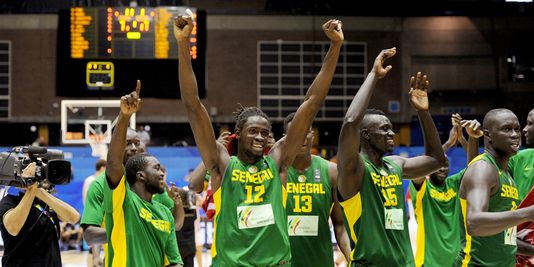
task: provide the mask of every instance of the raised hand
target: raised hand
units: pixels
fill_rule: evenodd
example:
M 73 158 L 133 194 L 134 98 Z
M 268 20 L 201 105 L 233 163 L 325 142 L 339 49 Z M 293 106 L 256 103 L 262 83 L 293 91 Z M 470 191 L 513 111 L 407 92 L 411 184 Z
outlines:
M 186 12 L 189 13 L 185 16 L 179 16 L 175 19 L 174 24 L 173 30 L 175 38 L 178 41 L 185 39 L 188 39 L 194 26 L 193 15 L 193 14 L 188 8 Z
M 329 39 L 333 42 L 342 42 L 344 39 L 344 35 L 342 29 L 342 22 L 338 20 L 334 19 L 332 19 L 323 24 L 322 27 L 323 30 Z
M 393 66 L 389 65 L 384 68 L 383 65 L 386 59 L 393 57 L 396 53 L 396 47 L 392 47 L 394 48 L 386 49 L 382 50 L 379 55 L 375 58 L 373 69 L 372 71 L 376 73 L 377 77 L 380 79 L 384 78 L 387 74 L 392 68 L 392 67 Z
M 413 75 L 410 80 L 410 89 L 409 93 L 410 97 L 410 102 L 414 108 L 418 111 L 428 111 L 429 105 L 428 97 L 427 93 L 429 85 L 429 82 L 426 75 L 422 75 L 421 72 L 418 72 L 415 77 Z
M 483 132 L 481 128 L 481 124 L 475 119 L 473 120 L 462 120 L 460 125 L 466 129 L 466 131 L 470 137 L 479 138 L 483 136 Z
M 179 190 L 172 181 L 171 183 L 171 187 L 168 186 L 166 182 L 165 185 L 165 187 L 168 194 L 171 199 L 173 199 L 175 206 L 179 206 L 183 205 L 179 191 Z
M 137 80 L 136 90 L 129 94 L 122 97 L 121 97 L 120 101 L 120 105 L 121 113 L 124 115 L 131 115 L 135 113 L 139 110 L 140 106 L 141 99 L 139 97 L 141 88 L 141 84 L 140 80 Z
M 222 145 L 226 147 L 229 141 L 229 136 L 232 134 L 228 131 L 225 131 L 221 133 L 217 139 L 218 142 L 222 144 Z

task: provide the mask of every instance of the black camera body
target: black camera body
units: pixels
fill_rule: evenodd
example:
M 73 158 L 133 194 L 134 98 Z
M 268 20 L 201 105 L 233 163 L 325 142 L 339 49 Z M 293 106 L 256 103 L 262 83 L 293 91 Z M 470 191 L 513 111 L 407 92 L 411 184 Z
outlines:
M 67 184 L 71 181 L 71 162 L 64 160 L 64 155 L 61 150 L 49 149 L 43 147 L 25 146 L 23 147 L 15 147 L 9 152 L 0 152 L 0 185 L 19 187 L 24 188 L 36 182 L 40 183 L 46 180 L 52 185 Z M 22 177 L 23 170 L 32 162 L 35 162 L 37 167 L 34 177 Z

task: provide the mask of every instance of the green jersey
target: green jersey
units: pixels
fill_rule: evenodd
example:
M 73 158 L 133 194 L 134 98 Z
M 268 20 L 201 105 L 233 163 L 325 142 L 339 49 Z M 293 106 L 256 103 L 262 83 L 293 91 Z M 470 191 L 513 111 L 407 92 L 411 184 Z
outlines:
M 173 264 L 183 264 L 182 260 L 179 253 L 174 228 L 174 219 L 169 209 L 162 204 L 156 201 L 149 202 L 142 199 L 130 189 L 126 182 L 126 178 L 123 176 L 117 188 L 112 190 L 106 181 L 104 188 L 104 203 L 106 222 L 106 231 L 108 242 L 108 256 L 105 263 L 109 267 L 150 266 L 158 267 Z
M 461 226 L 460 215 L 460 204 L 458 194 L 462 176 L 466 169 L 464 169 L 459 172 L 446 178 L 442 186 L 437 186 L 432 184 L 431 180 L 425 180 L 418 191 L 411 182 L 409 188 L 414 206 L 415 214 L 418 226 L 417 237 L 416 266 L 434 267 L 445 266 L 451 266 L 460 249 L 460 230 Z
M 288 180 L 287 185 L 288 201 L 287 206 L 289 237 L 291 246 L 292 262 L 292 266 L 334 266 L 333 257 L 333 253 L 329 223 L 329 217 L 333 206 L 332 193 L 332 188 L 328 171 L 328 161 L 316 156 L 312 156 L 311 164 L 304 172 L 300 172 L 292 167 L 288 168 Z
M 86 201 L 84 207 L 81 220 L 81 225 L 91 225 L 100 226 L 104 227 L 103 221 L 104 217 L 104 211 L 103 207 L 104 197 L 104 187 L 107 182 L 105 172 L 103 172 L 96 177 L 89 187 L 86 197 Z
M 409 237 L 404 197 L 404 190 L 402 184 L 402 168 L 387 158 L 383 158 L 384 167 L 376 166 L 363 156 L 365 170 L 360 192 L 354 196 L 340 203 L 346 219 L 352 249 L 351 258 L 352 266 L 414 266 L 414 260 Z
M 516 183 L 519 194 L 520 199 L 523 200 L 532 188 L 534 184 L 534 149 L 525 149 L 520 151 L 514 156 L 509 160 L 509 171 L 513 178 Z
M 173 199 L 169 196 L 167 191 L 163 192 L 165 193 L 158 194 L 154 194 L 152 198 L 153 201 L 156 201 L 162 204 L 166 207 L 172 212 L 174 208 L 174 204 L 175 206 Z
M 214 240 L 212 246 L 213 266 L 284 266 L 290 263 L 291 257 L 285 206 L 287 194 L 280 180 L 279 168 L 270 156 L 265 156 L 254 164 L 247 164 L 232 156 L 224 174 L 220 188 L 214 194 L 214 202 L 216 206 L 216 213 L 214 219 Z
M 462 245 L 459 254 L 456 258 L 454 266 L 496 266 L 500 267 L 511 266 L 515 266 L 516 252 L 517 248 L 516 241 L 516 226 L 507 229 L 495 235 L 481 237 L 475 236 L 471 236 L 467 233 L 466 218 L 467 203 L 465 199 L 460 199 L 464 231 L 461 231 L 461 235 Z M 510 175 L 506 170 L 501 170 L 492 157 L 488 153 L 483 153 L 473 160 L 470 165 L 479 160 L 483 160 L 489 163 L 495 167 L 499 174 L 499 183 L 497 192 L 490 196 L 488 208 L 488 212 L 497 212 L 515 210 L 519 202 L 519 194 L 514 181 Z

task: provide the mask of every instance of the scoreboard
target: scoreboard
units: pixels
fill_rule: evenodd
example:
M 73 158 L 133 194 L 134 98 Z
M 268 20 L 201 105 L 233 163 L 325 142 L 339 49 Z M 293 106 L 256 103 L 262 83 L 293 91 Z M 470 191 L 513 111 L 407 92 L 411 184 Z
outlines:
M 180 98 L 178 75 L 178 47 L 173 32 L 174 17 L 186 14 L 187 8 L 192 11 L 195 22 L 190 38 L 190 53 L 193 67 L 197 80 L 200 98 L 204 98 L 206 93 L 205 57 L 206 45 L 206 12 L 193 7 L 179 6 L 158 7 L 75 7 L 59 11 L 57 42 L 57 96 L 64 97 L 98 98 L 107 97 L 119 97 L 131 92 L 135 86 L 135 80 L 141 80 L 143 87 L 143 97 L 162 98 Z
M 195 18 L 197 13 L 195 8 L 185 7 L 119 7 L 97 8 L 74 7 L 70 9 L 70 54 L 72 58 L 96 58 L 100 59 L 111 58 L 164 59 L 177 58 L 177 48 L 173 33 L 173 21 L 176 16 L 184 15 L 187 8 L 191 9 Z M 195 25 L 190 36 L 191 48 L 191 55 L 193 60 L 197 58 L 197 26 Z

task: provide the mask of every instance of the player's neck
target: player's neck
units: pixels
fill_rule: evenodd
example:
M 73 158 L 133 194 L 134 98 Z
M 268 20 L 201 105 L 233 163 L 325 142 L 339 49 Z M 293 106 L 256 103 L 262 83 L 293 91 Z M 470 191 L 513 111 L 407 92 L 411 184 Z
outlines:
M 237 156 L 240 161 L 247 164 L 253 164 L 260 160 L 263 156 L 249 155 L 252 153 L 247 153 L 246 151 L 242 150 L 238 150 Z
M 384 153 L 382 153 L 375 149 L 373 149 L 367 146 L 362 145 L 361 153 L 370 161 L 377 166 L 382 166 L 382 159 L 384 155 Z
M 486 146 L 485 149 L 486 153 L 488 153 L 494 159 L 501 170 L 507 170 L 508 168 L 508 163 L 510 156 L 511 155 L 505 155 L 501 153 L 499 153 L 494 149 L 490 146 Z
M 131 186 L 131 190 L 136 193 L 139 197 L 148 202 L 151 202 L 153 194 L 148 192 L 146 189 L 146 188 L 143 183 L 139 182 L 136 182 L 135 184 Z
M 293 168 L 298 170 L 302 172 L 303 171 L 304 171 L 311 165 L 311 161 L 312 157 L 311 153 L 306 153 L 304 154 L 298 154 L 295 158 L 292 165 Z

